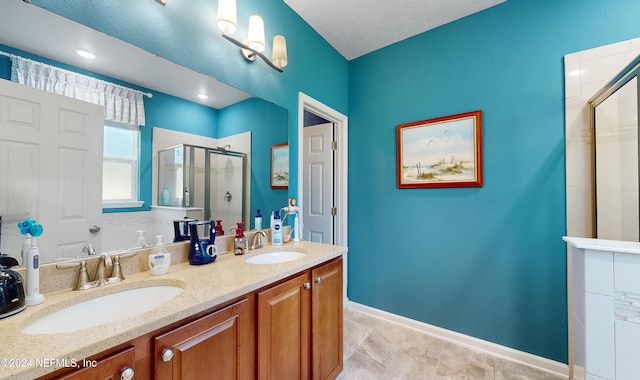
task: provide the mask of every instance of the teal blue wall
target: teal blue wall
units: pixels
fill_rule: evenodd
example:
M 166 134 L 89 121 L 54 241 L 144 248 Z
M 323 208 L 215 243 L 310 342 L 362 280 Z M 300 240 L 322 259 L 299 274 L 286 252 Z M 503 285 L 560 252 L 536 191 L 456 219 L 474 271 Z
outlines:
M 640 3 L 636 0 L 603 1 L 509 0 L 503 4 L 351 61 L 349 71 L 349 292 L 350 300 L 562 362 L 567 362 L 566 247 L 561 238 L 565 233 L 565 168 L 563 55 L 640 36 Z M 396 128 L 398 124 L 478 109 L 483 111 L 484 186 L 479 188 L 401 189 L 396 188 Z
M 251 98 L 220 110 L 219 133 L 220 138 L 245 132 L 251 131 L 251 196 L 250 203 L 252 208 L 249 224 L 251 229 L 255 228 L 254 223 L 254 217 L 256 213 L 256 209 L 260 209 L 263 217 L 263 228 L 267 228 L 270 212 L 285 206 L 288 200 L 287 189 L 271 189 L 270 184 L 270 145 L 287 143 L 288 133 L 287 123 L 288 117 L 288 111 L 281 107 L 276 106 L 261 99 Z

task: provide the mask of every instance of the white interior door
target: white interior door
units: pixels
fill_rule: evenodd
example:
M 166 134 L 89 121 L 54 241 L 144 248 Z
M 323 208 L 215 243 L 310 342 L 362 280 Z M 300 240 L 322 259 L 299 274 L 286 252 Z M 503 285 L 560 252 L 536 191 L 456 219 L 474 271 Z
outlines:
M 334 244 L 334 216 L 332 212 L 334 205 L 334 153 L 333 146 L 334 125 L 329 123 L 306 127 L 303 130 L 303 139 L 304 143 L 303 154 L 303 187 L 305 204 L 302 204 L 304 225 L 303 231 L 305 240 L 330 244 Z
M 44 228 L 43 234 L 37 239 L 40 250 L 52 258 L 80 256 L 84 244 L 90 243 L 100 250 L 100 234 L 88 232 L 91 225 L 100 225 L 102 209 L 102 162 L 104 111 L 103 107 L 0 79 L 0 215 L 4 215 L 3 242 L 4 253 L 19 257 L 21 238 L 13 221 L 27 217 L 35 218 Z

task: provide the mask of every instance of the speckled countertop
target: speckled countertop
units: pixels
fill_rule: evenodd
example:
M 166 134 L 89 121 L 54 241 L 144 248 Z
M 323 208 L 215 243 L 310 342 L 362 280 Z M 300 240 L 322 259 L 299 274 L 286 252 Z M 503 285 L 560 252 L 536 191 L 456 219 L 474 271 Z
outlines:
M 298 243 L 290 242 L 280 247 L 266 246 L 242 256 L 235 256 L 231 253 L 221 253 L 213 264 L 194 266 L 184 263 L 171 266 L 168 274 L 154 277 L 147 271 L 127 275 L 123 282 L 83 291 L 68 290 L 45 294 L 45 303 L 30 307 L 16 315 L 0 320 L 0 333 L 3 338 L 0 348 L 0 378 L 34 378 L 59 369 L 48 360 L 57 359 L 78 361 L 213 307 L 251 292 L 294 274 L 347 253 L 347 247 L 328 245 L 303 241 Z M 180 295 L 152 310 L 134 317 L 70 333 L 58 334 L 29 335 L 21 332 L 22 328 L 41 317 L 70 305 L 99 296 L 128 289 L 143 287 L 152 285 L 176 285 L 185 289 Z M 307 254 L 303 258 L 285 263 L 260 265 L 247 263 L 243 260 L 248 257 L 276 250 L 299 250 Z

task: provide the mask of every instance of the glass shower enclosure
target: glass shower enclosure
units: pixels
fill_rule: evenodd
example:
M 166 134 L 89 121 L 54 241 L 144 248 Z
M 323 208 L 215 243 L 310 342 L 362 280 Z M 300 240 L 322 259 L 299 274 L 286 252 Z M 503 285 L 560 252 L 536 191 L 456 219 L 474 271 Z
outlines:
M 222 148 L 211 148 L 183 144 L 158 151 L 159 164 L 158 189 L 158 204 L 162 206 L 202 209 L 202 220 L 210 220 L 221 219 L 230 223 L 242 221 L 246 206 L 243 201 L 245 197 L 244 175 L 246 168 L 246 157 L 244 153 L 236 152 Z
M 593 140 L 594 193 L 594 237 L 613 240 L 640 241 L 640 194 L 639 127 L 638 123 L 640 109 L 638 104 L 639 100 L 638 74 L 640 73 L 640 55 L 609 83 L 590 99 Z

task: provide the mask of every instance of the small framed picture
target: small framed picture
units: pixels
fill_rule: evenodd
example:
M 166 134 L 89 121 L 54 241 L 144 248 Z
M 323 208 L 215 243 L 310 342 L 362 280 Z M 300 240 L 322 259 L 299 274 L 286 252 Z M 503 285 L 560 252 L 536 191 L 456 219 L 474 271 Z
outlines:
M 397 125 L 397 188 L 403 188 L 479 187 L 483 185 L 482 158 L 482 110 L 469 112 Z
M 287 189 L 289 184 L 289 150 L 288 143 L 279 144 L 271 145 L 271 188 L 276 189 Z

